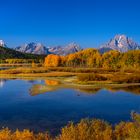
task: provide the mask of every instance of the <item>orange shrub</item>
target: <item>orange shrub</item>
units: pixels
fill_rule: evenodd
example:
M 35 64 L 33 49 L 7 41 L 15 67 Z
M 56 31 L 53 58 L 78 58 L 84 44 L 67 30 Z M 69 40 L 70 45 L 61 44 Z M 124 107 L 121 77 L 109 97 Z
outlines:
M 45 64 L 43 64 L 47 67 L 58 67 L 61 63 L 61 57 L 57 55 L 51 54 L 49 55 L 45 58 Z

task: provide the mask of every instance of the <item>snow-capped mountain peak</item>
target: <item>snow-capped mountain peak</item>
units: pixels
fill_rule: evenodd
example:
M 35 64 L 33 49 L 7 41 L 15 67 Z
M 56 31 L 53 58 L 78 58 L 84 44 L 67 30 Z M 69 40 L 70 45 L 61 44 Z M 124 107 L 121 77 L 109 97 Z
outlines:
M 81 50 L 80 46 L 79 45 L 75 43 L 71 43 L 64 47 L 65 46 L 58 46 L 50 47 L 46 47 L 42 44 L 41 43 L 37 43 L 31 42 L 33 43 L 25 44 L 15 48 L 16 51 L 18 51 L 26 53 L 37 54 L 51 54 L 49 53 L 60 55 L 66 55 L 68 54 L 77 52 Z
M 43 44 L 39 43 L 36 43 L 33 42 L 26 44 L 16 47 L 15 50 L 18 51 L 26 53 L 37 54 L 48 54 L 48 50 Z
M 120 52 L 126 52 L 130 50 L 133 50 L 140 49 L 140 46 L 130 38 L 125 35 L 117 35 L 107 43 L 99 47 L 101 48 L 99 50 L 103 51 L 104 50 L 110 50 L 108 49 L 112 50 L 116 50 Z
M 54 54 L 61 55 L 65 56 L 66 55 L 77 52 L 81 50 L 82 50 L 80 46 L 77 44 L 73 42 L 74 43 L 71 43 L 65 46 L 61 46 L 49 47 L 49 52 Z
M 0 40 L 0 47 L 6 47 L 6 45 L 4 41 L 2 40 Z

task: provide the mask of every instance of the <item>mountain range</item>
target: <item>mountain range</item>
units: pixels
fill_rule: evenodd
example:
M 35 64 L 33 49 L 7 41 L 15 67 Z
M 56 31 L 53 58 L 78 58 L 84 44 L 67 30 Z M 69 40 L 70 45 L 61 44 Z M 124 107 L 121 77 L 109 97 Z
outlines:
M 39 43 L 35 43 L 33 42 L 31 43 L 22 45 L 15 48 L 15 50 L 20 52 L 34 54 L 48 54 L 49 52 L 48 53 L 48 48 L 46 48 L 43 44 Z
M 65 46 L 59 46 L 49 47 L 45 47 L 43 44 L 39 43 L 31 43 L 23 45 L 22 45 L 15 48 L 16 51 L 27 53 L 34 54 L 46 54 L 44 55 L 49 54 L 51 54 L 64 55 L 62 56 L 77 52 L 81 50 L 82 50 L 79 45 L 75 43 L 71 43 L 64 47 Z
M 64 56 L 69 54 L 81 51 L 82 49 L 79 45 L 73 42 L 74 43 L 71 43 L 64 47 L 63 46 L 49 47 L 49 52 L 53 54 L 62 55 Z
M 17 54 L 17 52 L 21 52 L 23 54 L 33 54 L 44 55 L 53 54 L 62 55 L 64 56 L 73 53 L 78 52 L 83 49 L 79 45 L 75 43 L 71 43 L 65 46 L 57 46 L 47 47 L 40 43 L 36 43 L 32 42 L 32 43 L 21 45 L 15 48 L 14 50 Z M 140 45 L 134 41 L 130 38 L 125 35 L 116 35 L 115 37 L 111 39 L 106 43 L 102 45 L 98 48 L 99 52 L 102 53 L 112 50 L 116 50 L 120 52 L 126 52 L 130 50 L 140 50 Z M 5 41 L 0 40 L 0 48 L 7 48 L 7 45 L 3 42 Z M 0 53 L 2 54 L 1 51 Z
M 134 41 L 130 38 L 125 35 L 116 35 L 115 37 L 105 44 L 100 46 L 99 50 L 102 54 L 103 53 L 110 50 L 116 50 L 120 52 L 126 52 L 130 50 L 138 50 L 140 49 L 140 45 L 139 45 Z
M 59 55 L 66 55 L 77 52 L 83 49 L 79 46 L 79 45 L 75 43 L 71 43 L 64 47 L 62 46 L 46 47 L 43 45 L 39 43 L 35 44 L 36 43 L 31 43 L 21 46 L 17 47 L 16 50 L 19 51 L 27 53 L 38 54 L 47 54 L 51 53 Z M 126 52 L 130 50 L 138 50 L 140 49 L 140 45 L 134 41 L 130 38 L 125 35 L 116 35 L 115 37 L 111 39 L 106 43 L 102 45 L 98 48 L 99 52 L 102 53 L 112 50 L 116 50 L 120 52 Z

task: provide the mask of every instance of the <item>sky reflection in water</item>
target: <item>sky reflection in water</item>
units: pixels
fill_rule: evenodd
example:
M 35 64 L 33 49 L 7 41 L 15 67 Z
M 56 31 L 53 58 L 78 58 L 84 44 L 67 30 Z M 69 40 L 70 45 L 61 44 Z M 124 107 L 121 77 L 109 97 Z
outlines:
M 98 118 L 106 120 L 113 124 L 121 121 L 122 120 L 129 120 L 131 111 L 135 111 L 140 112 L 140 86 L 135 86 L 123 89 L 111 89 L 111 90 L 95 88 L 77 88 L 79 87 L 70 88 L 62 84 L 58 81 L 48 80 L 42 81 L 44 80 L 32 80 L 28 81 L 24 80 L 0 80 L 0 127 L 8 127 L 12 129 L 16 129 L 17 128 L 22 129 L 27 128 L 35 131 L 36 132 L 49 130 L 52 134 L 56 134 L 62 126 L 66 125 L 70 121 L 78 122 L 82 118 Z

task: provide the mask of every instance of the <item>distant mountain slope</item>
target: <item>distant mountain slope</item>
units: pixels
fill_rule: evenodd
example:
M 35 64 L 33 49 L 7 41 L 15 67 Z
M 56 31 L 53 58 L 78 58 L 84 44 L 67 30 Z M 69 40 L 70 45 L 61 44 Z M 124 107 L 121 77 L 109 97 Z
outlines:
M 70 44 L 65 47 L 61 46 L 50 47 L 46 47 L 40 43 L 28 43 L 30 44 L 26 44 L 22 46 L 16 47 L 15 50 L 21 52 L 35 54 L 51 54 L 49 53 L 60 55 L 66 55 L 72 53 L 78 52 L 78 51 L 82 50 L 78 44 L 74 43 L 72 43 Z
M 52 47 L 49 48 L 49 52 L 55 54 L 59 55 L 63 55 L 64 56 L 72 53 L 79 52 L 81 50 L 82 50 L 80 46 L 78 44 L 74 43 L 72 43 L 68 44 L 68 45 L 64 47 L 60 46 Z
M 9 48 L 1 47 L 0 48 L 0 59 L 8 59 L 12 58 L 12 59 L 16 58 L 17 60 L 17 58 L 24 59 L 41 59 L 45 57 L 44 55 L 37 55 L 22 53 Z
M 103 45 L 100 46 L 99 50 L 101 53 L 105 52 L 109 50 L 116 50 L 120 52 L 126 52 L 130 50 L 138 50 L 140 49 L 140 45 L 139 45 L 131 39 L 128 37 L 124 35 L 117 35 L 107 43 Z
M 16 47 L 15 50 L 21 52 L 33 54 L 46 54 L 44 55 L 49 54 L 48 50 L 44 45 L 40 43 L 35 43 L 34 42 L 20 46 Z
M 22 45 L 15 48 L 15 50 L 6 48 L 6 45 L 3 40 L 0 40 L 0 58 L 21 58 L 38 57 L 40 55 L 44 55 L 42 56 L 50 54 L 63 55 L 63 56 L 83 50 L 79 45 L 75 43 L 71 43 L 64 47 L 64 46 L 46 47 L 43 44 L 39 43 L 33 43 L 33 42 L 28 44 Z M 125 35 L 117 35 L 107 43 L 103 45 L 100 46 L 98 50 L 99 50 L 100 53 L 103 53 L 112 50 L 116 50 L 120 52 L 126 52 L 130 50 L 140 50 L 140 45 L 139 45 L 134 41 Z M 37 55 L 34 54 L 39 54 Z

